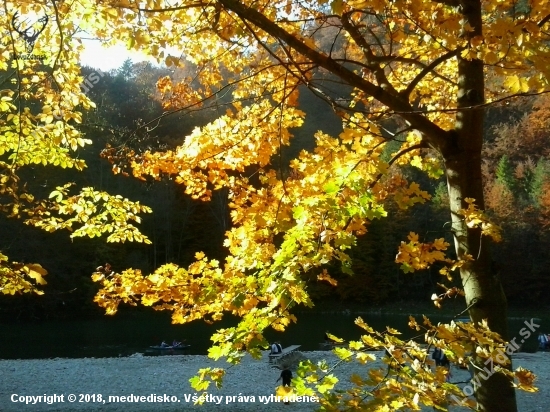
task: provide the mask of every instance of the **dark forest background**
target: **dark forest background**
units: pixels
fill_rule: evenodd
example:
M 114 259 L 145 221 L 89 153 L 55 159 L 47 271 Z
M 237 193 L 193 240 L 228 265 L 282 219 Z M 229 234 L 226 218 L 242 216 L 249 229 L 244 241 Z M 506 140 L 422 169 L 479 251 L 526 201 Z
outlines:
M 90 186 L 126 197 L 152 207 L 153 213 L 144 217 L 140 228 L 154 244 L 108 244 L 102 239 L 70 239 L 68 232 L 46 233 L 0 214 L 0 249 L 15 261 L 42 264 L 49 272 L 44 295 L 0 296 L 0 317 L 7 319 L 42 319 L 54 317 L 82 317 L 103 313 L 92 301 L 98 287 L 89 278 L 96 267 L 109 263 L 116 272 L 131 267 L 148 272 L 162 264 L 170 262 L 185 266 L 192 262 L 197 251 L 203 251 L 211 258 L 224 259 L 226 252 L 222 245 L 225 231 L 231 226 L 226 191 L 216 191 L 211 202 L 194 201 L 184 193 L 184 188 L 167 177 L 159 181 L 144 181 L 112 172 L 112 165 L 99 155 L 106 145 L 139 153 L 148 150 L 163 150 L 180 145 L 192 129 L 224 113 L 226 101 L 222 96 L 199 110 L 175 112 L 156 121 L 165 111 L 155 85 L 158 78 L 169 75 L 175 80 L 186 77 L 183 69 L 172 70 L 126 61 L 123 66 L 106 74 L 87 93 L 96 104 L 96 109 L 87 113 L 81 126 L 83 131 L 95 143 L 81 150 L 80 156 L 86 160 L 88 167 L 83 173 L 51 167 L 29 167 L 22 175 L 32 193 L 46 198 L 56 186 L 71 181 L 81 187 Z M 484 155 L 484 174 L 488 212 L 503 229 L 503 241 L 494 246 L 495 266 L 503 280 L 511 305 L 539 304 L 550 294 L 550 234 L 550 96 L 519 99 L 488 110 Z M 335 264 L 329 271 L 339 282 L 338 288 L 315 281 L 315 274 L 310 274 L 310 291 L 317 304 L 340 302 L 368 307 L 403 301 L 426 301 L 434 293 L 443 292 L 437 285 L 441 278 L 437 267 L 412 274 L 403 274 L 394 261 L 398 246 L 411 230 L 417 232 L 423 241 L 444 237 L 451 243 L 445 181 L 430 179 L 415 167 L 406 167 L 401 172 L 406 178 L 416 181 L 433 196 L 432 201 L 405 211 L 387 203 L 390 217 L 372 222 L 366 235 L 362 236 L 352 251 L 354 275 L 343 274 Z M 301 91 L 300 108 L 307 113 L 305 126 L 294 131 L 293 143 L 279 155 L 284 166 L 302 150 L 312 150 L 314 134 L 318 129 L 336 136 L 341 130 L 341 122 L 328 105 L 305 89 Z M 388 157 L 397 148 L 396 144 L 388 143 Z M 82 72 L 85 77 L 93 72 L 93 68 L 85 67 Z

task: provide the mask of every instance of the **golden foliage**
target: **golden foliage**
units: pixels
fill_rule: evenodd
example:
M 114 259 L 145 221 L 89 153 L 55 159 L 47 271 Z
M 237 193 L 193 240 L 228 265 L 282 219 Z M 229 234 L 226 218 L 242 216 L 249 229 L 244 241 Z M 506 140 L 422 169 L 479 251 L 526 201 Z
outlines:
M 319 394 L 321 406 L 328 410 L 347 410 L 362 411 L 381 410 L 378 406 L 385 405 L 389 411 L 402 409 L 419 410 L 423 407 L 433 407 L 440 410 L 448 410 L 449 406 L 457 405 L 475 408 L 475 401 L 464 394 L 459 386 L 448 382 L 448 370 L 443 367 L 436 367 L 429 354 L 430 348 L 437 347 L 443 350 L 453 365 L 481 365 L 494 364 L 496 369 L 507 364 L 509 360 L 505 353 L 510 354 L 509 347 L 494 333 L 489 330 L 485 322 L 475 326 L 471 323 L 452 322 L 448 324 L 433 325 L 425 319 L 421 325 L 411 316 L 409 325 L 418 331 L 423 331 L 428 347 L 421 345 L 414 341 L 405 341 L 396 337 L 393 331 L 378 332 L 366 324 L 360 317 L 354 322 L 367 332 L 361 338 L 361 342 L 350 342 L 349 349 L 339 348 L 334 351 L 343 361 L 359 362 L 371 366 L 361 375 L 356 374 L 349 377 L 352 385 L 348 390 L 338 391 L 337 395 L 330 391 L 337 382 L 337 378 L 331 374 L 333 368 L 323 362 L 316 364 L 310 362 L 302 363 L 298 370 L 298 377 L 294 379 L 298 395 L 313 392 Z M 516 386 L 528 391 L 536 391 L 533 385 L 535 378 L 533 374 L 520 368 L 514 372 L 501 368 L 497 370 L 516 380 Z M 382 357 L 383 366 L 373 366 L 380 353 L 372 350 L 384 350 L 386 355 Z
M 495 242 L 499 242 L 502 240 L 500 231 L 500 227 L 491 222 L 484 212 L 478 209 L 475 204 L 475 199 L 470 198 L 466 198 L 465 201 L 468 205 L 467 209 L 462 209 L 458 212 L 463 216 L 468 227 L 480 227 L 483 235 L 491 237 Z
M 410 163 L 435 177 L 441 174 L 437 159 L 420 149 L 449 146 L 450 132 L 462 120 L 454 114 L 470 91 L 460 90 L 459 66 L 476 61 L 484 67 L 486 95 L 478 100 L 481 105 L 518 94 L 547 91 L 550 74 L 549 24 L 550 2 L 531 2 L 528 13 L 519 13 L 506 1 L 470 2 L 482 9 L 477 33 L 455 1 L 335 0 L 331 1 L 247 0 L 190 1 L 82 0 L 78 2 L 5 2 L 0 22 L 4 29 L 0 46 L 0 70 L 17 73 L 0 92 L 0 190 L 3 212 L 49 231 L 64 229 L 74 230 L 72 236 L 97 236 L 109 232 L 108 241 L 149 241 L 129 221 L 139 222 L 138 214 L 151 211 L 135 202 L 88 188 L 70 197 L 67 185 L 56 188 L 47 199 L 36 199 L 19 184 L 18 170 L 33 164 L 81 170 L 85 165 L 75 152 L 91 142 L 80 132 L 81 112 L 94 106 L 79 86 L 83 80 L 77 63 L 83 45 L 77 33 L 86 32 L 109 45 L 122 38 L 129 50 L 141 51 L 170 66 L 190 65 L 196 69 L 192 79 L 161 78 L 157 85 L 167 109 L 184 110 L 224 96 L 216 119 L 193 130 L 174 150 L 128 155 L 134 176 L 144 179 L 169 175 L 196 199 L 209 200 L 216 189 L 228 188 L 233 227 L 226 233 L 227 260 L 219 262 L 199 253 L 187 269 L 169 263 L 144 276 L 138 269 L 92 275 L 102 288 L 94 299 L 112 315 L 122 302 L 173 311 L 173 322 L 183 323 L 201 318 L 215 322 L 227 311 L 243 318 L 237 326 L 216 332 L 209 356 L 238 362 L 246 349 L 255 357 L 266 343 L 262 332 L 269 326 L 281 331 L 297 319 L 288 311 L 296 304 L 312 305 L 302 274 L 333 261 L 340 262 L 343 272 L 352 273 L 348 251 L 368 228 L 369 221 L 387 216 L 385 202 L 392 200 L 403 209 L 430 199 L 417 183 L 405 181 L 394 169 Z M 345 358 L 355 354 L 358 362 L 369 363 L 364 347 L 388 349 L 388 365 L 397 370 L 395 377 L 375 369 L 354 380 L 355 387 L 343 396 L 330 393 L 337 380 L 329 374 L 321 377 L 326 365 L 304 367 L 320 382 L 316 388 L 328 410 L 336 410 L 338 404 L 356 410 L 418 409 L 420 404 L 442 408 L 450 394 L 460 395 L 457 386 L 445 384 L 445 372 L 426 369 L 426 352 L 413 342 L 401 342 L 390 329 L 382 335 L 373 332 L 362 320 L 356 322 L 368 332 L 352 348 L 338 351 Z M 305 114 L 297 108 L 300 87 L 305 86 L 332 105 L 343 123 L 339 137 L 316 132 L 314 151 L 304 151 L 290 162 L 290 173 L 277 159 L 293 137 L 292 131 L 303 124 Z M 461 254 L 461 261 L 449 260 L 444 253 L 449 246 L 442 238 L 425 244 L 413 233 L 401 244 L 397 260 L 407 272 L 423 269 L 437 261 L 447 263 L 447 274 L 473 257 Z M 466 357 L 458 338 L 476 342 L 483 358 L 501 342 L 487 330 L 452 325 L 427 326 L 430 341 L 447 350 L 453 359 Z M 16 10 L 55 16 L 32 46 L 45 59 L 11 58 L 25 53 L 28 45 L 12 31 L 11 20 Z M 499 230 L 469 198 L 460 213 L 468 228 L 479 227 L 483 235 L 499 240 Z M 378 121 L 397 118 L 406 126 L 391 137 L 401 144 L 394 157 L 387 159 L 388 130 L 381 131 Z M 3 265 L 7 285 L 29 276 L 39 282 L 43 273 L 34 266 L 25 268 Z M 210 380 L 219 382 L 224 372 L 206 369 L 192 382 L 197 390 L 205 390 Z M 341 99 L 333 97 L 337 90 L 326 87 L 327 72 L 343 83 Z M 519 373 L 520 387 L 529 388 L 532 380 L 528 374 Z M 169 54 L 172 49 L 183 50 L 182 60 Z M 325 271 L 319 279 L 335 283 Z M 10 285 L 10 292 L 30 288 Z
M 9 262 L 8 257 L 0 253 L 0 293 L 13 295 L 17 293 L 33 292 L 37 294 L 43 294 L 43 292 L 36 288 L 36 285 L 43 285 L 47 283 L 43 278 L 48 272 L 38 264 L 25 264 L 14 262 Z
M 83 80 L 77 62 L 82 49 L 81 38 L 74 34 L 94 22 L 99 23 L 98 28 L 109 19 L 120 16 L 111 6 L 101 7 L 97 16 L 91 3 L 68 4 L 24 1 L 20 2 L 3 2 L 0 20 L 2 30 L 0 45 L 0 70 L 5 74 L 0 92 L 0 210 L 9 217 L 24 219 L 26 223 L 51 232 L 60 229 L 73 230 L 72 236 L 99 236 L 104 233 L 109 233 L 108 241 L 149 241 L 127 220 L 140 222 L 138 214 L 151 211 L 138 203 L 89 188 L 84 188 L 79 195 L 66 197 L 67 185 L 53 191 L 49 199 L 41 199 L 29 192 L 19 175 L 26 169 L 44 167 L 72 168 L 79 171 L 87 167 L 77 151 L 93 142 L 80 131 L 79 125 L 82 121 L 82 111 L 96 107 L 80 86 Z M 2 276 L 0 280 L 3 292 L 12 294 L 37 289 L 25 279 L 32 278 L 39 284 L 44 283 L 41 277 L 46 273 L 31 266 L 9 263 L 2 254 Z M 36 20 L 46 14 L 50 19 L 39 34 Z M 26 40 L 20 33 L 26 33 Z M 19 33 L 14 29 L 19 26 Z

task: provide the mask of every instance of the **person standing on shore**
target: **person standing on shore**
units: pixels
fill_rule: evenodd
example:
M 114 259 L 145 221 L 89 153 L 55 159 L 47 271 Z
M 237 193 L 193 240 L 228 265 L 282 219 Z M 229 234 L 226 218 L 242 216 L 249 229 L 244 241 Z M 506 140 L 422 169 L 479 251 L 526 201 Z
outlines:
M 282 379 L 282 386 L 286 386 L 291 387 L 292 373 L 288 368 L 286 368 L 282 370 L 282 371 L 279 378 L 278 378 L 276 382 L 277 382 Z
M 287 367 L 284 367 L 279 377 L 276 382 L 279 382 L 279 380 L 282 380 L 282 386 L 285 387 L 289 387 L 291 386 L 292 374 L 291 370 Z M 285 405 L 289 405 L 291 403 L 287 401 L 288 402 L 284 402 Z
M 432 357 L 435 361 L 436 367 L 439 366 L 445 367 L 447 370 L 447 382 L 449 382 L 452 377 L 451 366 L 450 362 L 446 355 L 442 349 L 436 347 L 432 353 Z
M 543 350 L 547 350 L 549 348 L 550 344 L 550 342 L 547 335 L 542 333 L 543 332 L 539 332 L 538 340 L 539 342 L 539 349 Z

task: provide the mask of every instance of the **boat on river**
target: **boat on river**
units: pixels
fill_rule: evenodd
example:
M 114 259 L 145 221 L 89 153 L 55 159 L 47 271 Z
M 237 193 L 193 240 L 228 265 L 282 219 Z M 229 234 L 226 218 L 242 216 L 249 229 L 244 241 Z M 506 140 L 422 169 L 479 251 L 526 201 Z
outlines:
M 188 344 L 179 344 L 181 345 L 171 346 L 172 345 L 164 346 L 160 345 L 150 346 L 150 349 L 159 350 L 183 350 L 188 349 L 192 346 Z

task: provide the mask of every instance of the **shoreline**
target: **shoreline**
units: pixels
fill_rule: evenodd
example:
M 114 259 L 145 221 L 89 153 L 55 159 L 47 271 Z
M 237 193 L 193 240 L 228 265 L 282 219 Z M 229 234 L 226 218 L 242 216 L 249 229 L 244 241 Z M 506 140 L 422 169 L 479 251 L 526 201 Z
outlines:
M 316 410 L 318 404 L 314 402 L 295 402 L 288 406 L 273 397 L 280 371 L 267 362 L 267 351 L 261 360 L 254 360 L 247 355 L 240 365 L 233 366 L 221 361 L 216 362 L 202 355 L 181 355 L 152 357 L 134 356 L 122 358 L 93 358 L 73 359 L 59 358 L 43 360 L 0 360 L 0 410 L 8 412 L 23 411 L 184 411 L 222 411 L 310 412 Z M 550 403 L 550 352 L 539 352 L 534 354 L 520 353 L 513 356 L 514 368 L 521 365 L 537 374 L 538 393 L 533 394 L 517 391 L 518 410 L 522 412 L 546 412 Z M 226 367 L 223 389 L 211 389 L 207 392 L 212 396 L 203 406 L 193 405 L 193 397 L 198 394 L 191 388 L 188 380 L 202 367 Z M 333 373 L 340 379 L 337 388 L 346 389 L 349 385 L 345 378 L 354 373 L 364 373 L 365 368 L 353 362 L 344 364 Z M 19 396 L 50 396 L 55 394 L 57 403 L 47 404 L 42 401 L 33 405 L 13 401 L 26 399 Z M 335 355 L 330 352 L 303 352 L 305 357 L 315 362 L 325 358 L 330 362 L 336 361 Z M 453 367 L 452 382 L 468 381 L 469 373 Z M 69 394 L 77 395 L 75 403 L 67 402 Z M 466 410 L 462 408 L 450 408 L 451 411 Z M 109 396 L 118 396 L 109 401 Z M 423 408 L 425 412 L 432 408 Z

